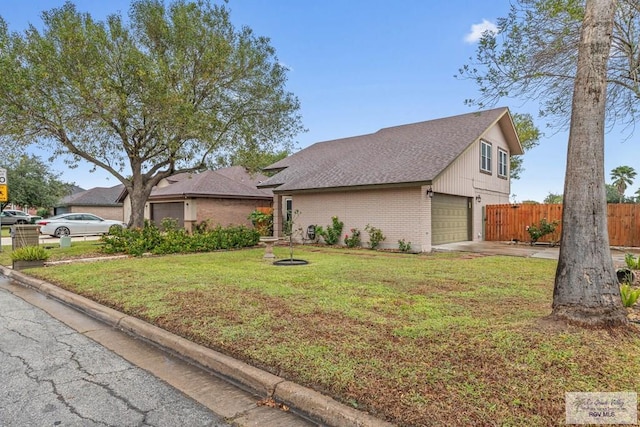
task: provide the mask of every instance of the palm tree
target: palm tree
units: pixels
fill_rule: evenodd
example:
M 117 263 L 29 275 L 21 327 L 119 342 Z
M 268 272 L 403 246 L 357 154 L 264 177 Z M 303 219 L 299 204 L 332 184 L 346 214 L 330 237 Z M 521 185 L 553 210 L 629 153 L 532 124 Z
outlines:
M 611 172 L 611 179 L 613 180 L 613 184 L 616 188 L 618 192 L 619 196 L 619 202 L 623 203 L 624 193 L 628 186 L 632 184 L 634 179 L 637 174 L 633 168 L 629 166 L 620 166 L 615 168 Z

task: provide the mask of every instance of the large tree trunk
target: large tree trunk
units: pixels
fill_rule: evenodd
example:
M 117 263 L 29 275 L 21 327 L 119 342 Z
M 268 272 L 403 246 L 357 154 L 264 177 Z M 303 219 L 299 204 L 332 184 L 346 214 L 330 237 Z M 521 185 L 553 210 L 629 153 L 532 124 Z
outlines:
M 142 175 L 138 173 L 133 176 L 130 187 L 127 188 L 131 205 L 131 216 L 129 219 L 129 228 L 143 228 L 145 218 L 144 216 L 146 203 L 153 188 L 153 184 L 160 180 L 157 177 L 150 181 L 143 179 Z
M 134 189 L 134 192 L 130 194 L 131 210 L 131 215 L 129 223 L 129 228 L 144 228 L 144 210 L 147 199 L 144 195 L 138 194 L 141 192 L 136 190 L 138 189 Z
M 610 251 L 607 226 L 607 213 L 604 168 L 604 133 L 607 63 L 609 55 L 615 6 L 615 0 L 587 0 L 579 48 L 578 64 L 574 89 L 564 192 L 564 205 L 560 255 L 556 273 L 552 315 L 585 326 L 600 327 L 621 325 L 627 322 L 626 312 L 621 303 L 619 287 Z

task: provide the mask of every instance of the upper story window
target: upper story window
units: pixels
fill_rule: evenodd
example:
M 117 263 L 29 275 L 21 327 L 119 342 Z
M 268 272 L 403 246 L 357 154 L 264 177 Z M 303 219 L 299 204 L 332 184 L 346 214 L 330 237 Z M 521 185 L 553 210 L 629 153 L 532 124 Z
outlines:
M 498 176 L 505 178 L 507 177 L 508 171 L 508 154 L 505 150 L 498 148 Z
M 492 173 L 492 145 L 484 140 L 480 140 L 480 147 L 481 150 L 480 155 L 480 171 L 488 173 Z

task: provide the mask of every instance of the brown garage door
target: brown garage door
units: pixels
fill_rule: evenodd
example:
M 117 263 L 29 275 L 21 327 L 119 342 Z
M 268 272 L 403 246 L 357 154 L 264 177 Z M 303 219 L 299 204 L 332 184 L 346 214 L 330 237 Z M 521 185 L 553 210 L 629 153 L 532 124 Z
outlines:
M 470 235 L 470 209 L 469 205 L 470 201 L 467 197 L 455 196 L 435 193 L 431 201 L 432 229 L 432 245 L 471 240 Z
M 150 210 L 151 220 L 160 228 L 163 218 L 173 218 L 177 220 L 179 227 L 184 227 L 184 206 L 183 202 L 173 202 L 169 203 L 152 203 L 150 206 Z

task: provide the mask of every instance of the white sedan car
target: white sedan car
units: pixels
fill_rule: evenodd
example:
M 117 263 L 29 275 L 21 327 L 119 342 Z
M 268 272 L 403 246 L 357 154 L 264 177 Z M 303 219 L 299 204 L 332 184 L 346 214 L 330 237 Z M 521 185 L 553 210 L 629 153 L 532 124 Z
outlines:
M 40 226 L 40 233 L 58 237 L 74 235 L 94 235 L 107 234 L 111 232 L 115 229 L 121 229 L 127 226 L 125 222 L 104 219 L 92 214 L 86 213 L 66 213 L 37 221 L 36 224 Z

